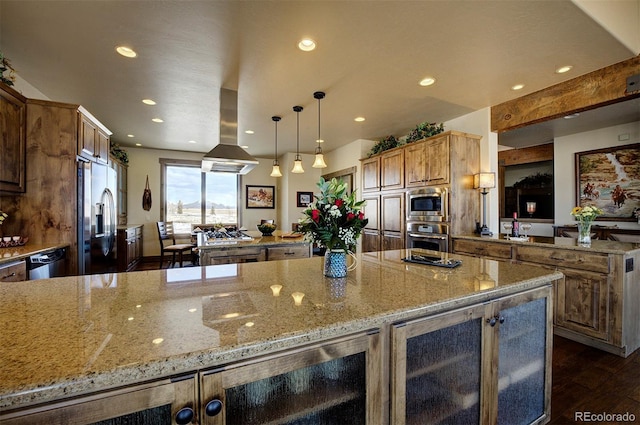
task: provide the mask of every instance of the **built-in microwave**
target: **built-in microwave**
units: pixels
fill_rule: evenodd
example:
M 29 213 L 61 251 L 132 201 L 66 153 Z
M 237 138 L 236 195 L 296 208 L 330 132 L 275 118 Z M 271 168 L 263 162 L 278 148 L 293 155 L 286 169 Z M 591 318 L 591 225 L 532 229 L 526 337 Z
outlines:
M 428 187 L 409 191 L 407 194 L 407 204 L 406 208 L 407 214 L 407 220 L 416 221 L 448 221 L 448 210 L 449 196 L 447 188 L 437 187 Z

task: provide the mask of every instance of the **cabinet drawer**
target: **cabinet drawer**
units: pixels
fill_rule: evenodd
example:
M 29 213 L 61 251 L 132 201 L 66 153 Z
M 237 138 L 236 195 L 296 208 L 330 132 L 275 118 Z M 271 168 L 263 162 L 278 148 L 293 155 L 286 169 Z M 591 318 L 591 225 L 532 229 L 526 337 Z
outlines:
M 26 263 L 25 261 L 20 261 L 18 262 L 10 263 L 0 267 L 0 282 L 14 282 L 23 281 L 27 280 Z
M 310 250 L 308 245 L 295 245 L 297 246 L 275 247 L 267 247 L 267 261 L 276 260 L 292 259 L 303 258 L 309 258 L 310 254 Z
M 575 250 L 563 249 L 553 249 L 528 246 L 517 246 L 515 257 L 518 261 L 532 262 L 551 266 L 571 268 L 602 273 L 609 273 L 609 257 L 605 254 L 594 253 Z
M 453 252 L 460 253 L 464 253 L 477 256 L 484 256 L 499 259 L 511 259 L 511 245 L 500 243 L 493 243 L 481 241 L 473 241 L 457 239 L 453 239 Z

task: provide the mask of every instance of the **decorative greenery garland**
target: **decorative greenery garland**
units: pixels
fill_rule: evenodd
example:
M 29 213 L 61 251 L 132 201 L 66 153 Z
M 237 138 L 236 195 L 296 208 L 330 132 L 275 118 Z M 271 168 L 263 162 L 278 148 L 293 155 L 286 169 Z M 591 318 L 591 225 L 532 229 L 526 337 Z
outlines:
M 443 123 L 437 125 L 433 123 L 424 122 L 417 125 L 404 139 L 404 144 L 401 140 L 397 139 L 392 135 L 387 136 L 374 145 L 369 153 L 369 157 L 390 149 L 430 137 L 438 134 L 444 131 Z

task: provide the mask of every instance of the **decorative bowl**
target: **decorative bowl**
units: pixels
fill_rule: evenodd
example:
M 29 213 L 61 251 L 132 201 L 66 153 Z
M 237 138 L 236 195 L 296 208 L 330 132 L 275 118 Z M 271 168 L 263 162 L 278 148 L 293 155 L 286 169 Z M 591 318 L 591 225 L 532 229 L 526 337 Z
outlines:
M 276 224 L 270 223 L 262 223 L 258 225 L 257 226 L 258 230 L 262 233 L 263 236 L 271 236 L 276 229 Z

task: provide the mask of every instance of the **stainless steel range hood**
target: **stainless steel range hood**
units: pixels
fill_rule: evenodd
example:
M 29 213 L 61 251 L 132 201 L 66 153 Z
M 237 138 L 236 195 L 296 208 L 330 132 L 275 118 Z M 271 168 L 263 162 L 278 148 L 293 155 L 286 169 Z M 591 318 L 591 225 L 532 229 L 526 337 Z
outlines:
M 254 168 L 259 162 L 236 143 L 238 139 L 237 134 L 238 125 L 237 118 L 237 91 L 221 88 L 220 95 L 220 137 L 219 144 L 217 145 L 203 157 L 201 168 L 202 172 L 222 172 L 238 174 L 246 174 Z

